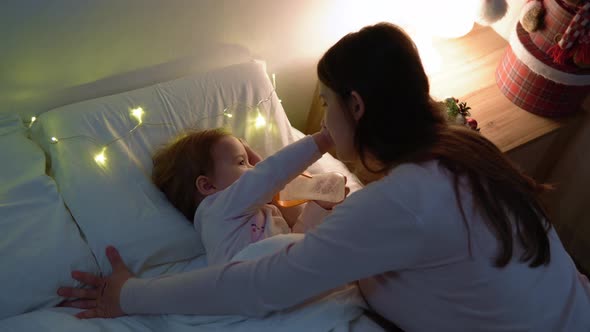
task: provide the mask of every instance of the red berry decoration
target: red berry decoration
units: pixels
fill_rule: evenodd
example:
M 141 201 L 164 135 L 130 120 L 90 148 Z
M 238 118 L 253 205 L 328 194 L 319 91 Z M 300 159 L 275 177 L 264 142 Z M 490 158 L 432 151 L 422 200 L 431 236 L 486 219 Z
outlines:
M 467 125 L 473 130 L 479 131 L 480 129 L 476 128 L 478 127 L 478 124 L 476 120 L 472 118 L 468 118 L 467 121 Z

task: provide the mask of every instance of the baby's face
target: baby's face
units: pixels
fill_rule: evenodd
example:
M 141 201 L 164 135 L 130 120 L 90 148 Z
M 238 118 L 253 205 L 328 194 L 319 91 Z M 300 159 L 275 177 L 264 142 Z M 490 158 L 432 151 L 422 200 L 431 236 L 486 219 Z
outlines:
M 212 151 L 212 155 L 214 162 L 214 173 L 211 179 L 213 184 L 217 190 L 223 190 L 235 182 L 240 176 L 253 167 L 249 162 L 246 150 L 242 143 L 236 138 L 232 136 L 226 136 L 214 144 Z

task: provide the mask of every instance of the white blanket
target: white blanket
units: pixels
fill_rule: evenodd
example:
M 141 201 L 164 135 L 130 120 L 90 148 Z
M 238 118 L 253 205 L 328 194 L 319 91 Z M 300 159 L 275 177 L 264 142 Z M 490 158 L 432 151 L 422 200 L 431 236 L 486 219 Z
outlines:
M 327 295 L 302 305 L 280 312 L 274 313 L 264 318 L 251 318 L 236 316 L 201 316 L 181 315 L 129 316 L 112 319 L 102 319 L 80 320 L 73 316 L 79 310 L 68 308 L 54 308 L 41 310 L 13 317 L 0 321 L 0 331 L 53 331 L 57 332 L 80 331 L 181 331 L 278 331 L 349 331 L 349 323 L 359 318 L 362 314 L 365 304 L 356 285 L 347 285 L 331 292 Z M 301 239 L 303 235 L 299 234 L 287 234 L 273 237 L 248 246 L 234 257 L 235 260 L 243 260 L 252 259 L 272 253 L 290 243 Z M 202 260 L 197 260 L 181 269 L 185 271 L 202 267 Z

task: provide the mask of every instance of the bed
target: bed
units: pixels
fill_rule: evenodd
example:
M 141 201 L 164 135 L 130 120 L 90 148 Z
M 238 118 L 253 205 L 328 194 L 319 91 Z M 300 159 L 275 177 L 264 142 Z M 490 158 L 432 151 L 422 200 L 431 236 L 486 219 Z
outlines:
M 0 149 L 2 156 L 0 168 L 0 262 L 3 268 L 0 278 L 0 331 L 188 331 L 215 330 L 238 331 L 368 331 L 381 329 L 363 314 L 364 303 L 355 285 L 344 286 L 311 303 L 257 319 L 233 316 L 184 316 L 180 315 L 128 316 L 115 319 L 76 320 L 76 309 L 55 307 L 61 300 L 54 291 L 60 286 L 79 286 L 68 274 L 74 269 L 109 274 L 110 266 L 104 252 L 106 245 L 115 245 L 132 271 L 141 277 L 147 277 L 205 267 L 203 246 L 193 228 L 150 181 L 151 157 L 154 150 L 184 129 L 198 129 L 226 126 L 237 136 L 245 138 L 263 157 L 304 136 L 291 126 L 266 71 L 264 62 L 251 60 L 207 69 L 190 75 L 132 90 L 62 106 L 36 115 L 35 121 L 24 121 L 18 114 L 0 113 Z M 361 186 L 339 160 L 327 155 L 310 167 L 309 172 L 339 171 L 347 175 L 352 191 Z

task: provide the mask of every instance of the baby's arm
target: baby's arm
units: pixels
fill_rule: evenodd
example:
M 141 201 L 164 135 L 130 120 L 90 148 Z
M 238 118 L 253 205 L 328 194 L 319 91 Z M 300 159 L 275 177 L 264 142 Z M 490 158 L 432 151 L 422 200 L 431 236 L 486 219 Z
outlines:
M 285 147 L 281 150 L 256 164 L 254 168 L 246 172 L 233 184 L 219 193 L 213 204 L 218 205 L 214 210 L 227 212 L 229 217 L 242 217 L 247 214 L 257 211 L 261 206 L 270 202 L 275 194 L 289 182 L 313 163 L 318 160 L 325 151 L 317 142 L 317 137 L 309 136 Z

